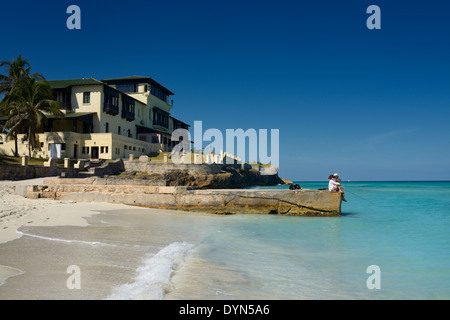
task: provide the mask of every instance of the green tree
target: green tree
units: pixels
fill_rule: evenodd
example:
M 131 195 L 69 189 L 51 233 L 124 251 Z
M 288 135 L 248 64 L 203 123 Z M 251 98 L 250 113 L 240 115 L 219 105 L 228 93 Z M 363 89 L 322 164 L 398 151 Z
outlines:
M 27 135 L 29 156 L 31 157 L 31 151 L 37 147 L 36 144 L 37 130 L 43 126 L 47 121 L 47 115 L 65 116 L 60 110 L 58 101 L 53 100 L 53 96 L 51 87 L 47 81 L 37 81 L 31 77 L 25 77 L 17 83 L 13 89 L 5 96 L 0 106 L 0 112 L 7 109 L 10 113 L 5 126 L 11 130 L 17 132 L 19 128 Z
M 43 76 L 38 73 L 30 74 L 31 67 L 28 61 L 20 55 L 11 61 L 0 61 L 0 68 L 4 68 L 5 74 L 0 74 L 0 97 L 4 96 L 1 102 L 2 106 L 0 110 L 0 115 L 4 115 L 9 118 L 1 130 L 1 132 L 8 131 L 7 137 L 12 137 L 15 141 L 15 156 L 18 156 L 17 135 L 20 130 L 19 120 L 21 116 L 18 111 L 11 106 L 5 106 L 3 102 L 11 91 L 18 87 L 21 81 L 26 78 L 30 78 L 36 80 L 45 80 Z

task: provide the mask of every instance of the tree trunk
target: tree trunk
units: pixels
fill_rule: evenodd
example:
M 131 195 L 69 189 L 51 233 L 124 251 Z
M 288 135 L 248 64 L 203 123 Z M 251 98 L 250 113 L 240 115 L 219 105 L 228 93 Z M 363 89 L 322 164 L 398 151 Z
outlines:
M 14 136 L 15 142 L 15 147 L 14 156 L 16 157 L 20 156 L 18 154 L 18 143 L 17 138 L 18 140 L 17 132 Z
M 31 159 L 31 138 L 32 140 L 31 135 L 31 126 L 30 126 L 28 134 L 28 147 L 29 155 L 29 159 Z

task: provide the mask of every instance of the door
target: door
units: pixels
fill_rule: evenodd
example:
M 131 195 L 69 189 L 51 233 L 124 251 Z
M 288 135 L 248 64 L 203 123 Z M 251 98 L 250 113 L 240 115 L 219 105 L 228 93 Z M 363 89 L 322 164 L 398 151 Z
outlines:
M 98 159 L 99 157 L 99 149 L 98 145 L 97 147 L 92 146 L 94 147 L 91 147 L 91 158 L 94 159 Z
M 76 144 L 74 144 L 74 159 L 77 159 L 78 157 L 78 145 Z

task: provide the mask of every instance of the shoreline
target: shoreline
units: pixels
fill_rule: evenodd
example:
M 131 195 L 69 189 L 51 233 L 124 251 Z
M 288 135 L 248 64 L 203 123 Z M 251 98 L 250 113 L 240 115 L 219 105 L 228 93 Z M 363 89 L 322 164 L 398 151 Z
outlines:
M 8 207 L 0 207 L 0 246 L 2 250 L 0 264 L 0 299 L 14 300 L 19 299 L 68 299 L 72 300 L 87 299 L 164 299 L 166 286 L 170 287 L 173 274 L 183 262 L 186 255 L 194 245 L 206 236 L 200 229 L 190 227 L 187 231 L 185 227 L 194 221 L 203 222 L 221 218 L 216 215 L 212 215 L 138 207 L 130 205 L 106 203 L 80 203 L 66 202 L 44 199 L 28 199 L 5 191 L 13 189 L 10 182 L 0 182 L 0 203 L 9 203 Z M 82 290 L 67 290 L 66 283 L 68 277 L 66 270 L 68 265 L 79 265 L 82 270 L 83 283 Z M 39 288 L 43 282 L 51 284 L 43 293 Z M 147 231 L 147 236 L 140 240 L 142 225 Z M 43 203 L 25 212 L 19 211 L 37 203 Z M 156 290 L 146 293 L 146 287 L 149 284 Z M 15 210 L 12 214 L 5 215 L 5 208 Z M 135 287 L 142 293 L 135 293 Z M 112 227 L 116 232 L 110 233 Z M 142 269 L 144 273 L 139 278 Z
M 21 227 L 26 226 L 88 226 L 86 218 L 105 210 L 136 209 L 136 207 L 119 203 L 103 203 L 101 202 L 93 203 L 47 199 L 33 199 L 25 198 L 14 193 L 14 186 L 19 185 L 25 185 L 40 179 L 32 179 L 34 180 L 14 181 L 0 181 L 0 244 L 15 240 L 21 237 L 20 233 L 15 232 Z
M 18 185 L 29 183 L 29 180 L 24 181 L 0 181 L 0 245 L 19 239 L 23 235 L 18 231 L 21 227 L 28 226 L 46 226 L 50 227 L 59 226 L 77 226 L 81 227 L 90 226 L 85 218 L 91 217 L 104 211 L 110 210 L 131 209 L 138 210 L 139 208 L 123 204 L 101 203 L 82 203 L 70 201 L 62 201 L 46 199 L 28 199 L 14 193 L 14 187 Z M 10 266 L 0 265 L 0 285 L 6 283 L 8 279 L 23 274 L 22 270 Z M 40 179 L 33 179 L 34 182 Z

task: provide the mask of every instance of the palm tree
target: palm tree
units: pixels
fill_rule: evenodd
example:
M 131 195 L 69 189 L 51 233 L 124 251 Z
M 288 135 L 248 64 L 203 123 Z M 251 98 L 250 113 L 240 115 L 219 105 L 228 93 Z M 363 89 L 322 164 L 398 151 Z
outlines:
M 7 94 L 16 87 L 21 80 L 25 78 L 30 77 L 36 80 L 45 80 L 45 78 L 39 73 L 30 74 L 31 67 L 28 61 L 25 58 L 24 60 L 20 54 L 17 58 L 12 60 L 11 62 L 4 60 L 0 62 L 0 68 L 4 68 L 6 75 L 0 74 L 0 94 Z
M 10 132 L 15 131 L 16 133 L 19 129 L 27 133 L 28 147 L 29 155 L 31 158 L 31 150 L 36 149 L 36 134 L 38 130 L 47 120 L 48 115 L 60 116 L 63 117 L 64 115 L 59 108 L 59 102 L 53 100 L 53 96 L 51 87 L 49 83 L 45 81 L 37 81 L 30 77 L 25 77 L 5 96 L 0 106 L 0 112 L 3 110 L 10 110 L 9 118 L 4 126 L 10 128 Z
M 0 97 L 4 95 L 2 102 L 11 91 L 18 86 L 22 79 L 27 78 L 31 78 L 37 80 L 46 80 L 40 73 L 29 74 L 31 68 L 29 62 L 20 55 L 11 61 L 0 61 L 0 67 L 5 70 L 6 75 L 0 74 Z M 14 110 L 7 107 L 3 107 L 0 113 L 8 116 L 8 120 L 2 129 L 0 133 L 6 131 L 8 132 L 7 137 L 13 137 L 15 141 L 15 156 L 18 157 L 17 134 L 20 128 L 18 117 L 17 110 Z

